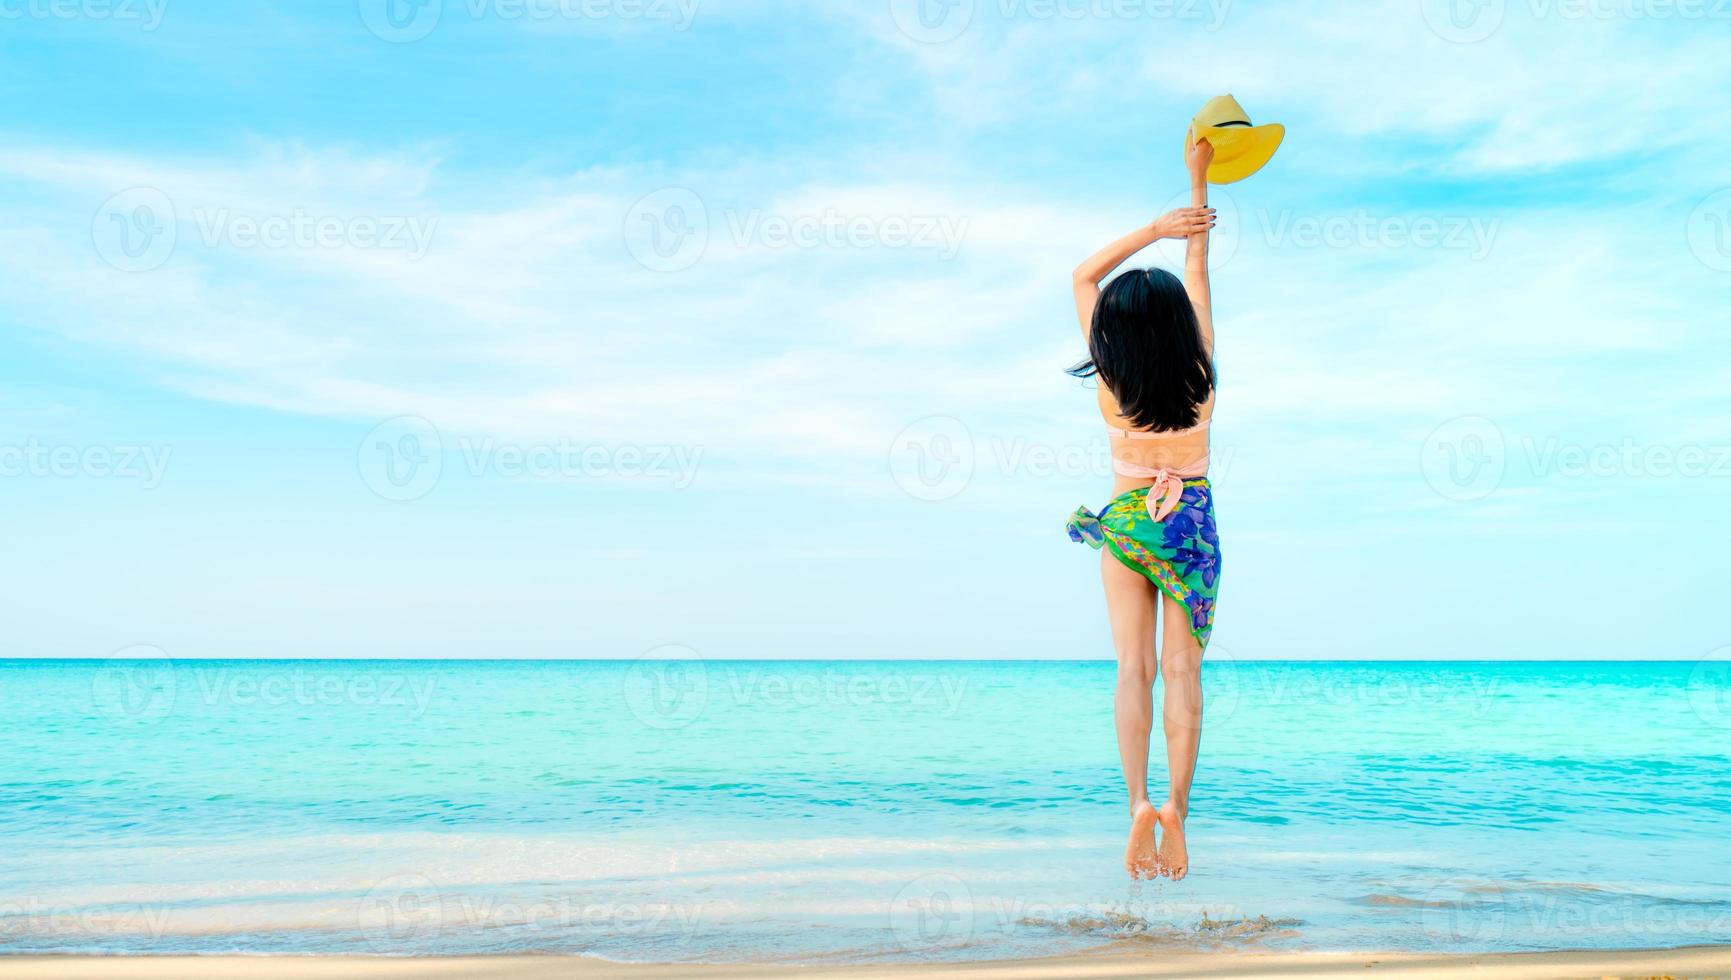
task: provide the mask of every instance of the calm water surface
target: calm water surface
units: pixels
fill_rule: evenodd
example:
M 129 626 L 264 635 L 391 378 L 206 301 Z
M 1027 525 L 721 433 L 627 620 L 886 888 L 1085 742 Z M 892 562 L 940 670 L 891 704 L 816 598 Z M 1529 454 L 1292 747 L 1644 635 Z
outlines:
M 1210 664 L 1205 670 L 1208 712 L 1190 827 L 1192 876 L 1180 884 L 1127 882 L 1120 866 L 1125 809 L 1111 721 L 1110 663 L 424 662 L 0 661 L 0 952 L 570 952 L 627 960 L 887 960 L 1053 953 L 1118 940 L 1172 948 L 1483 950 L 1674 945 L 1731 940 L 1731 682 L 1690 664 Z M 1151 782 L 1165 779 L 1156 743 Z

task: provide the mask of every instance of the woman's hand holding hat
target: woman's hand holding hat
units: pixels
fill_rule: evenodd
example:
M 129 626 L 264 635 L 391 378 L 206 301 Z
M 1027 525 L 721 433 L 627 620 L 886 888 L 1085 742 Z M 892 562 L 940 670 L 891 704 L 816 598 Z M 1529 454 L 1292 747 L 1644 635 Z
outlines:
M 1186 150 L 1185 158 L 1188 169 L 1193 178 L 1203 179 L 1214 157 L 1214 148 L 1208 140 L 1205 138 L 1192 141 Z
M 1205 142 L 1210 148 L 1211 160 L 1206 169 L 1207 182 L 1219 184 L 1236 182 L 1254 173 L 1267 163 L 1283 140 L 1285 129 L 1279 124 L 1253 125 L 1247 114 L 1231 95 L 1222 95 L 1209 100 L 1195 116 L 1185 134 L 1185 159 L 1192 172 L 1196 170 L 1191 154 L 1194 145 Z

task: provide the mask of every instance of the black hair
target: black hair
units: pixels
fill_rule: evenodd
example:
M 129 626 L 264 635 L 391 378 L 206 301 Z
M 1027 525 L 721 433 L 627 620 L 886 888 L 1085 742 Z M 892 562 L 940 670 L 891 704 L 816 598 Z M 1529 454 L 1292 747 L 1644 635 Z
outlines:
M 1122 416 L 1137 428 L 1163 432 L 1197 425 L 1199 409 L 1215 388 L 1215 372 L 1203 342 L 1196 312 L 1179 278 L 1161 269 L 1129 270 L 1110 281 L 1103 289 L 1094 310 L 1089 333 L 1089 358 L 1067 371 L 1078 378 L 1098 377 L 1116 398 Z

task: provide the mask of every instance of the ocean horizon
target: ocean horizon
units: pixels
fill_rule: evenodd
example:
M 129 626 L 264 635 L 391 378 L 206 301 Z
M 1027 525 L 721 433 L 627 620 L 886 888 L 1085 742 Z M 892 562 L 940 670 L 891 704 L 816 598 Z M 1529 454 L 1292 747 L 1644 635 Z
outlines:
M 1682 946 L 1731 938 L 1731 860 L 1721 846 L 1731 816 L 1731 685 L 1719 661 L 1211 661 L 1204 666 L 1205 725 L 1190 818 L 1191 874 L 1183 883 L 1126 881 L 1120 861 L 1127 816 L 1111 720 L 1111 661 L 703 660 L 672 647 L 642 660 L 190 660 L 148 656 L 87 660 L 0 659 L 0 834 L 0 953 L 565 953 L 625 961 L 828 963 L 1003 958 L 1129 943 L 1155 948 L 1460 952 Z M 1165 781 L 1157 722 L 1150 786 Z

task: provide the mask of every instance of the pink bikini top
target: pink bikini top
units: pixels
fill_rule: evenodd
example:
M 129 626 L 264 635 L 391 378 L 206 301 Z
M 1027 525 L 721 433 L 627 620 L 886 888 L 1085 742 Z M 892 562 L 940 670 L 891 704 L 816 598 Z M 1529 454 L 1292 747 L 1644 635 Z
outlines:
M 1148 510 L 1155 521 L 1161 521 L 1176 507 L 1182 494 L 1184 480 L 1205 476 L 1209 465 L 1209 455 L 1205 451 L 1200 458 L 1183 466 L 1151 468 L 1113 456 L 1113 469 L 1117 474 L 1133 478 L 1149 478 L 1154 481 L 1149 490 Z M 1211 422 L 1212 415 L 1195 425 L 1184 429 L 1155 432 L 1129 429 L 1108 425 L 1111 434 L 1133 440 L 1156 440 L 1188 435 L 1207 430 Z

